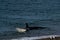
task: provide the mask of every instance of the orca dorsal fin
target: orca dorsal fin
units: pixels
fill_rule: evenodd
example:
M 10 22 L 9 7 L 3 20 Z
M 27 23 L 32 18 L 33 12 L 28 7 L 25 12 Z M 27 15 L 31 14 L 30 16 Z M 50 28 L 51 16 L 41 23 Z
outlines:
M 25 23 L 26 27 L 26 31 L 30 30 L 29 29 L 29 27 L 28 23 Z
M 24 23 L 26 24 L 26 28 L 30 28 L 29 27 L 28 23 Z

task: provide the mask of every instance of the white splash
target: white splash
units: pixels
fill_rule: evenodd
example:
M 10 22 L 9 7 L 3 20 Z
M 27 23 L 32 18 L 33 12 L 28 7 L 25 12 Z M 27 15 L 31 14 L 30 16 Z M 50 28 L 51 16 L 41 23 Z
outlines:
M 20 28 L 16 28 L 16 31 L 19 32 L 25 32 L 26 30 L 27 29 Z

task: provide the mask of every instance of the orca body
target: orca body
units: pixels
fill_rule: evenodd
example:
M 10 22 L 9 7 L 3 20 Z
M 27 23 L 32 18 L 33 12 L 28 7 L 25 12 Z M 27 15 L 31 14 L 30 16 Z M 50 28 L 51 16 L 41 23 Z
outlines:
M 28 27 L 27 29 L 32 30 L 36 29 L 34 30 L 41 29 L 45 29 L 47 27 Z
M 48 27 L 34 27 L 36 26 L 32 27 L 30 27 L 29 28 L 28 23 L 26 23 L 26 28 L 16 28 L 16 31 L 19 32 L 25 32 L 31 30 L 35 30 L 42 29 L 46 29 Z
M 32 27 L 30 27 L 29 28 L 28 23 L 26 23 L 26 29 L 27 31 L 32 30 L 44 29 L 48 28 L 46 27 L 34 27 L 36 26 Z

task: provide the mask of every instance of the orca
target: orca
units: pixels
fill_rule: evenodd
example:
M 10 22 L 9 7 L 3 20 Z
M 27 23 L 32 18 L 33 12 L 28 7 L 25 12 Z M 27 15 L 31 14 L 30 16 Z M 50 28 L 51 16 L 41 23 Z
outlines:
M 28 23 L 24 23 L 26 24 L 26 27 L 24 28 L 16 28 L 16 31 L 19 32 L 25 32 L 31 30 L 35 30 L 42 29 L 46 29 L 48 27 L 37 27 L 39 26 L 35 27 L 36 26 L 32 27 L 29 27 Z
M 26 29 L 27 31 L 32 30 L 44 29 L 48 28 L 46 27 L 41 27 L 35 26 L 29 27 L 28 23 L 24 23 L 26 24 Z

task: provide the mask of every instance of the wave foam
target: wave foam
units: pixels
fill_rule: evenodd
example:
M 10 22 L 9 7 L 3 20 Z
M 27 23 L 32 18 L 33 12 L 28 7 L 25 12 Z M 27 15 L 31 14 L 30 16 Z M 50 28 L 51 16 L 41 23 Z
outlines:
M 47 35 L 49 36 L 45 36 L 33 37 L 25 37 L 17 39 L 10 39 L 13 40 L 34 40 L 39 39 L 50 38 L 60 37 L 60 35 Z

